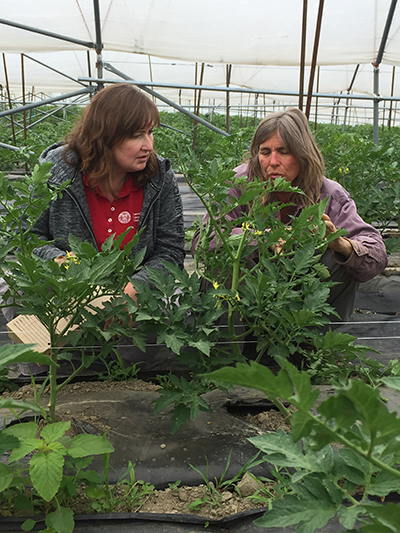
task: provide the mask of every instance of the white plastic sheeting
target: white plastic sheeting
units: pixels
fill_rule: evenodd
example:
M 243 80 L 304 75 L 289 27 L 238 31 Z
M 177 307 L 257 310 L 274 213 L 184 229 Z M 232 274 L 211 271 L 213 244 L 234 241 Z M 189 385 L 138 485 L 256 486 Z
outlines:
M 303 1 L 299 0 L 197 0 L 100 0 L 101 31 L 105 50 L 150 54 L 155 56 L 182 60 L 255 65 L 295 65 L 299 63 Z M 318 62 L 323 65 L 369 63 L 376 59 L 391 0 L 325 0 Z M 93 0 L 65 0 L 58 2 L 51 0 L 16 0 L 12 2 L 2 0 L 1 18 L 9 20 L 83 40 L 95 41 Z M 2 26 L 0 38 L 0 49 L 5 52 L 49 51 L 78 49 L 80 46 L 14 28 Z M 383 59 L 386 63 L 400 65 L 400 13 L 396 12 L 394 18 L 392 28 Z M 319 0 L 308 0 L 307 36 L 307 62 L 310 63 Z
M 205 63 L 203 86 L 226 85 L 226 64 L 232 64 L 231 86 L 286 92 L 297 92 L 299 87 L 299 71 L 303 2 L 299 0 L 162 0 L 99 0 L 102 41 L 104 45 L 103 58 L 136 80 L 192 85 L 196 82 L 194 62 Z M 318 56 L 319 73 L 318 92 L 334 92 L 347 91 L 357 63 L 361 65 L 353 89 L 355 93 L 373 94 L 372 64 L 376 59 L 392 0 L 325 0 Z M 25 53 L 72 77 L 88 76 L 87 48 L 77 44 L 0 24 L 0 51 L 4 53 L 11 88 L 15 96 L 21 93 L 22 82 L 20 53 Z M 65 0 L 56 3 L 52 0 L 1 0 L 0 18 L 81 40 L 96 42 L 93 0 Z M 25 63 L 25 88 L 50 93 L 77 90 L 78 84 L 27 59 Z M 391 95 L 392 66 L 400 65 L 400 7 L 395 12 L 382 60 L 380 94 Z M 311 61 L 319 0 L 308 0 L 306 65 Z M 173 99 L 193 100 L 193 91 L 183 91 L 178 97 L 178 89 L 154 89 Z M 224 94 L 203 92 L 206 99 L 222 101 Z M 96 76 L 94 49 L 89 52 L 92 76 Z M 248 103 L 249 96 L 231 96 L 236 103 Z M 5 84 L 4 66 L 0 65 L 0 84 Z M 400 83 L 394 84 L 394 96 L 400 96 Z M 104 72 L 104 78 L 116 79 L 115 75 Z M 281 101 L 290 100 L 290 97 L 272 97 Z M 309 82 L 306 71 L 305 92 Z M 314 91 L 318 88 L 315 78 Z

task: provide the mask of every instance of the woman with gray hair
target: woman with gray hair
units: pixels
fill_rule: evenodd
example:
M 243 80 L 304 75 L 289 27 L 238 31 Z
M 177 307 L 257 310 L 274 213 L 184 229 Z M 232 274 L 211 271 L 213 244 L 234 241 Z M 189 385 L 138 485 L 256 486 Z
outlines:
M 334 233 L 339 227 L 349 231 L 346 237 L 339 236 L 330 243 L 320 261 L 329 268 L 331 281 L 338 282 L 331 289 L 328 302 L 345 322 L 353 313 L 355 297 L 359 283 L 368 281 L 381 272 L 387 265 L 387 257 L 384 243 L 379 232 L 359 216 L 354 202 L 347 191 L 338 183 L 329 179 L 324 176 L 324 161 L 310 130 L 307 118 L 302 111 L 293 108 L 282 112 L 272 113 L 261 121 L 252 139 L 249 159 L 235 169 L 237 177 L 247 176 L 250 181 L 256 176 L 272 183 L 280 176 L 302 190 L 304 194 L 287 191 L 268 193 L 262 198 L 263 206 L 275 202 L 282 204 L 276 215 L 285 225 L 290 225 L 292 219 L 298 216 L 303 208 L 329 198 L 323 218 L 325 222 L 327 234 Z M 238 206 L 228 214 L 229 221 L 237 219 L 248 213 L 249 206 Z M 230 194 L 239 199 L 243 191 L 239 189 L 231 189 Z M 192 251 L 196 247 L 199 236 L 198 231 L 193 240 Z M 203 222 L 207 222 L 207 215 Z

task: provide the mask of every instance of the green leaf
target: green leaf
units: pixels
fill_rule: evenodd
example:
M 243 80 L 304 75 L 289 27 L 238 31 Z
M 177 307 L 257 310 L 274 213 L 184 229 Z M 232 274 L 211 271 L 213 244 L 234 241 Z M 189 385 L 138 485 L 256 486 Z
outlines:
M 186 405 L 182 404 L 177 404 L 174 408 L 172 412 L 172 424 L 171 431 L 173 435 L 177 432 L 180 427 L 185 424 L 190 420 L 190 409 Z
M 31 439 L 26 439 L 20 440 L 20 444 L 18 448 L 14 449 L 11 453 L 9 458 L 9 462 L 17 461 L 24 457 L 35 450 L 40 448 L 44 441 L 37 439 L 29 438 Z
M 299 372 L 292 364 L 285 362 L 284 368 L 288 373 L 292 381 L 295 393 L 291 399 L 291 401 L 304 410 L 308 410 L 313 407 L 319 395 L 319 390 L 312 387 L 309 375 L 305 372 Z
M 287 399 L 291 397 L 293 393 L 293 387 L 286 373 L 280 371 L 277 376 L 267 367 L 251 361 L 250 364 L 237 363 L 235 367 L 225 367 L 204 375 L 203 376 L 214 381 L 238 385 L 263 391 L 268 396 L 272 398 L 282 398 Z
M 4 432 L 5 431 L 0 431 L 0 455 L 1 455 L 11 449 L 18 448 L 20 444 L 20 442 L 18 438 L 12 435 L 10 435 Z
M 23 422 L 25 423 L 16 424 L 2 431 L 9 435 L 13 435 L 21 440 L 24 439 L 35 439 L 38 431 L 38 424 L 34 422 Z
M 395 492 L 400 493 L 400 479 L 386 472 L 381 471 L 373 478 L 372 483 L 368 490 L 368 494 L 384 497 L 388 495 L 391 492 Z
M 53 528 L 58 533 L 73 533 L 75 524 L 74 522 L 73 513 L 72 509 L 63 507 L 59 507 L 57 510 L 47 515 L 46 520 L 46 525 Z
M 55 365 L 56 363 L 52 361 L 50 357 L 32 349 L 36 344 L 8 344 L 0 347 L 0 368 L 7 365 L 11 363 L 24 362 L 33 362 L 43 364 L 51 365 Z
M 341 390 L 334 396 L 325 401 L 318 407 L 318 411 L 329 420 L 334 420 L 339 427 L 344 428 L 349 428 L 358 422 L 364 434 L 373 439 L 375 446 L 382 444 L 388 448 L 393 445 L 392 439 L 398 438 L 400 431 L 400 420 L 395 412 L 390 412 L 380 396 L 379 391 L 364 383 L 359 380 L 350 380 L 349 386 Z M 351 438 L 360 444 L 365 446 L 364 438 L 352 431 Z M 350 438 L 350 433 L 346 435 Z
M 30 410 L 32 410 L 36 412 L 40 412 L 40 407 L 28 401 L 18 401 L 10 398 L 8 399 L 0 399 L 0 409 L 5 409 L 20 410 L 23 412 Z
M 158 344 L 165 342 L 166 346 L 174 352 L 174 353 L 179 354 L 182 347 L 185 344 L 183 340 L 178 337 L 175 332 L 170 334 L 169 334 L 165 332 L 158 336 L 157 341 Z
M 21 510 L 28 510 L 32 511 L 34 508 L 34 506 L 31 500 L 26 496 L 22 494 L 16 494 L 18 495 L 14 498 L 13 503 L 14 507 Z
M 365 511 L 372 516 L 380 520 L 385 526 L 389 527 L 393 527 L 393 531 L 397 533 L 400 522 L 400 508 L 397 504 L 391 503 L 387 503 L 385 506 L 381 505 L 364 505 Z
M 372 467 L 371 463 L 370 463 L 354 450 L 347 448 L 342 448 L 338 450 L 338 454 L 345 464 L 349 466 L 358 470 L 358 471 L 366 476 L 369 476 Z
M 299 410 L 297 411 L 293 411 L 290 421 L 291 426 L 292 430 L 292 437 L 295 442 L 299 440 L 300 438 L 308 436 L 314 424 L 310 416 L 310 412 L 304 412 Z
M 400 391 L 400 377 L 396 377 L 398 376 L 394 377 L 385 377 L 381 378 L 381 381 L 386 385 L 391 388 L 396 389 L 394 390 Z M 383 394 L 384 396 L 384 391 Z
M 50 443 L 58 440 L 64 435 L 71 425 L 70 420 L 65 422 L 56 422 L 51 424 L 47 424 L 41 431 L 41 437 L 47 442 L 45 443 Z
M 202 340 L 194 341 L 188 341 L 188 345 L 194 348 L 196 348 L 201 352 L 208 356 L 210 355 L 210 350 L 214 343 L 211 342 L 204 339 L 200 339 Z
M 7 466 L 1 463 L 0 464 L 0 493 L 5 490 L 9 487 L 13 479 L 14 474 L 12 470 Z
M 53 451 L 46 453 L 42 451 L 38 451 L 32 458 L 30 462 L 30 476 L 33 485 L 43 499 L 48 502 L 55 496 L 60 487 L 63 473 L 64 458 L 60 453 Z
M 388 527 L 385 526 L 380 523 L 376 524 L 369 524 L 361 527 L 359 531 L 362 533 L 398 533 L 398 528 L 394 528 Z M 355 533 L 359 533 L 356 530 Z
M 308 500 L 300 499 L 293 495 L 287 495 L 282 499 L 274 500 L 272 509 L 268 511 L 260 518 L 254 521 L 255 525 L 261 527 L 285 527 L 293 524 L 297 524 L 296 532 L 307 533 L 313 533 L 316 529 L 321 528 L 332 518 L 335 516 L 336 509 L 332 506 L 327 508 L 319 499 L 310 499 Z
M 251 443 L 263 452 L 267 454 L 266 459 L 273 464 L 281 466 L 310 469 L 310 463 L 303 453 L 301 444 L 299 442 L 294 443 L 291 435 L 285 433 L 282 429 L 278 429 L 276 432 L 264 434 L 260 436 L 254 437 L 248 439 Z
M 24 531 L 31 531 L 36 524 L 36 521 L 32 519 L 28 519 L 22 523 L 21 528 Z
M 114 447 L 112 445 L 105 437 L 93 435 L 85 434 L 80 434 L 73 438 L 69 447 L 67 451 L 70 456 L 74 458 L 85 457 L 91 455 L 110 453 L 114 452 Z

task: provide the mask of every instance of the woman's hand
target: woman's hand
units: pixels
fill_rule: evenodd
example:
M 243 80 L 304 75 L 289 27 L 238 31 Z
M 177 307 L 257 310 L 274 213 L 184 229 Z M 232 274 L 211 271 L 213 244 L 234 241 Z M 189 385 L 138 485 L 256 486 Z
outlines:
M 137 305 L 137 292 L 134 288 L 131 282 L 130 283 L 129 281 L 124 290 L 124 293 L 131 297 Z
M 128 282 L 124 289 L 124 294 L 126 294 L 131 297 L 134 301 L 137 306 L 137 292 L 134 288 L 131 282 Z M 110 319 L 105 323 L 104 328 L 105 332 L 110 325 L 110 324 L 114 322 L 116 320 L 114 319 Z M 129 315 L 130 317 L 129 323 L 129 327 L 132 326 L 133 322 L 131 315 Z
M 343 255 L 346 259 L 349 258 L 353 251 L 353 248 L 349 240 L 343 237 L 338 237 L 329 244 L 328 247 L 335 252 Z M 323 214 L 321 219 L 325 221 L 326 229 L 326 236 L 330 234 L 335 233 L 337 229 L 327 214 Z
M 76 257 L 74 253 L 72 252 L 67 252 L 67 254 L 65 255 L 61 255 L 54 258 L 54 261 L 60 266 L 67 261 L 72 257 Z

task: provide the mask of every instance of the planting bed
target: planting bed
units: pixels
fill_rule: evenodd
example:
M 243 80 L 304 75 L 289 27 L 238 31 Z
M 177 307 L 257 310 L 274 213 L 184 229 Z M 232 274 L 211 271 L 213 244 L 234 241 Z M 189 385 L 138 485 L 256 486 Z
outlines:
M 158 489 L 164 489 L 180 480 L 180 486 L 196 486 L 204 481 L 189 463 L 204 473 L 209 465 L 209 479 L 220 478 L 231 452 L 230 466 L 225 478 L 232 477 L 257 451 L 247 439 L 264 432 L 255 418 L 248 418 L 245 414 L 265 413 L 271 406 L 262 393 L 238 388 L 226 395 L 218 390 L 207 394 L 207 400 L 213 408 L 213 413 L 201 412 L 197 419 L 180 429 L 175 435 L 171 435 L 171 418 L 168 410 L 154 414 L 154 402 L 158 394 L 152 384 L 143 385 L 139 391 L 124 383 L 113 388 L 99 383 L 76 382 L 59 394 L 58 411 L 62 419 L 71 419 L 76 433 L 107 434 L 116 451 L 111 456 L 110 482 L 116 481 L 125 473 L 129 461 L 135 464 L 135 478 L 153 484 Z M 170 499 L 172 505 L 169 510 L 159 502 L 137 514 L 123 513 L 112 515 L 76 516 L 76 530 L 104 532 L 130 532 L 191 533 L 205 530 L 215 532 L 250 533 L 265 530 L 254 525 L 252 521 L 263 513 L 262 509 L 253 509 L 241 515 L 237 503 L 233 506 L 227 501 L 220 507 L 231 515 L 223 518 L 216 512 L 209 515 L 204 507 L 191 516 L 184 509 L 184 491 Z M 381 276 L 361 286 L 356 301 L 356 310 L 350 323 L 339 325 L 341 331 L 356 336 L 360 342 L 379 350 L 380 354 L 370 354 L 384 364 L 398 357 L 398 341 L 400 334 L 400 277 L 397 273 L 397 256 L 391 257 L 391 276 Z M 9 519 L 0 521 L 0 531 L 20 531 L 21 520 Z M 400 403 L 400 397 L 391 390 L 384 390 L 390 410 L 397 410 Z M 270 465 L 264 463 L 251 471 L 256 475 L 270 477 Z M 331 533 L 344 530 L 334 519 L 319 532 Z M 1 322 L 1 343 L 9 343 L 4 322 Z M 269 528 L 271 532 L 295 532 L 295 526 L 285 528 Z M 102 459 L 96 456 L 93 464 L 100 473 L 103 467 Z M 321 387 L 321 401 L 333 391 L 328 387 Z M 88 372 L 79 379 L 94 378 L 93 372 Z M 0 413 L 0 420 L 9 415 L 9 411 Z M 150 375 L 138 374 L 146 379 Z
M 102 435 L 105 430 L 116 451 L 111 457 L 111 481 L 115 481 L 125 472 L 128 461 L 135 463 L 135 478 L 154 484 L 157 489 L 163 489 L 180 479 L 181 485 L 196 486 L 203 482 L 200 475 L 190 467 L 189 463 L 206 473 L 206 459 L 209 465 L 209 480 L 221 476 L 231 451 L 231 464 L 226 477 L 233 476 L 257 451 L 247 439 L 264 431 L 257 421 L 267 417 L 253 415 L 268 411 L 270 405 L 261 392 L 238 388 L 228 394 L 217 391 L 208 394 L 208 400 L 213 409 L 213 413 L 200 413 L 199 417 L 182 428 L 175 435 L 171 435 L 171 420 L 168 412 L 153 413 L 153 402 L 158 395 L 153 383 L 139 381 L 113 385 L 95 382 L 76 382 L 60 394 L 58 402 L 60 415 L 73 421 L 75 431 Z M 223 506 L 233 514 L 222 519 L 216 513 L 209 516 L 204 508 L 191 515 L 183 510 L 179 496 L 170 496 L 171 510 L 167 510 L 168 497 L 163 498 L 163 506 L 159 503 L 139 514 L 125 513 L 114 515 L 76 516 L 76 530 L 104 532 L 136 532 L 185 533 L 203 531 L 206 524 L 208 531 L 237 533 L 265 531 L 253 524 L 253 520 L 262 515 L 262 509 L 238 513 L 226 502 Z M 398 356 L 398 343 L 400 320 L 396 314 L 400 311 L 400 279 L 396 274 L 389 277 L 382 276 L 362 286 L 357 298 L 356 310 L 350 323 L 341 326 L 341 330 L 357 336 L 361 343 L 373 346 L 382 353 L 373 355 L 384 364 Z M 400 396 L 391 390 L 385 390 L 383 394 L 391 410 L 397 410 L 400 400 Z M 15 519 L 2 519 L 0 531 L 19 531 L 20 519 L 16 528 Z M 329 533 L 343 530 L 334 519 L 319 531 Z M 263 464 L 252 471 L 255 475 L 269 476 L 269 464 Z M 320 401 L 333 392 L 327 385 L 321 388 Z M 295 527 L 268 529 L 272 532 L 295 532 Z M 95 458 L 96 469 L 102 470 L 102 460 Z M 9 414 L 0 412 L 0 419 Z M 248 411 L 252 416 L 245 416 Z

